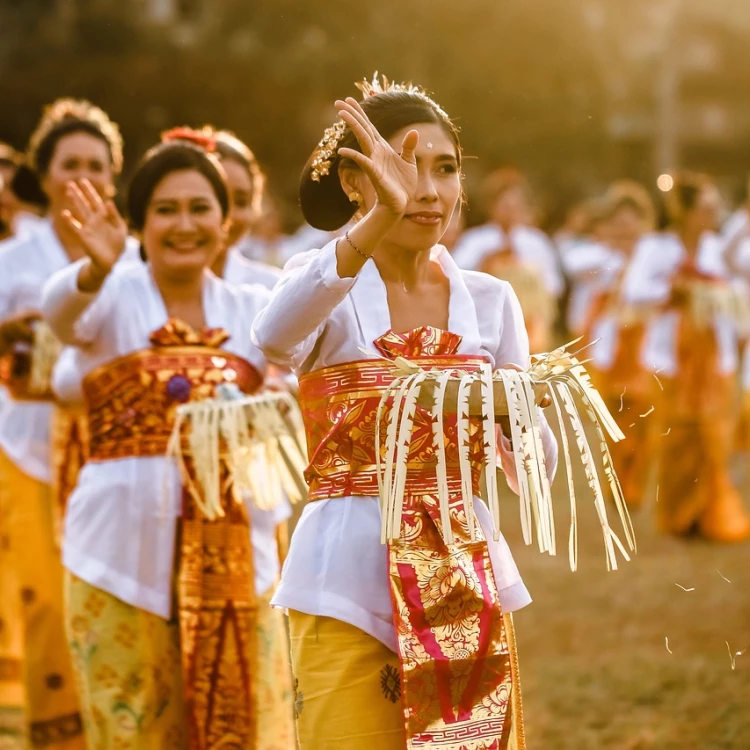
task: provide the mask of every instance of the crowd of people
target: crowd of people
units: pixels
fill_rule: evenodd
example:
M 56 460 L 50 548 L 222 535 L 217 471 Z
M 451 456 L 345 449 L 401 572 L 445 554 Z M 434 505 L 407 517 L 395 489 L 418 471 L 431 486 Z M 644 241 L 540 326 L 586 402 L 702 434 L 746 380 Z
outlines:
M 61 99 L 47 107 L 23 154 L 0 143 L 0 697 L 0 746 L 137 750 L 144 748 L 411 748 L 438 741 L 445 748 L 525 748 L 512 612 L 531 602 L 510 551 L 478 498 L 470 517 L 453 488 L 448 500 L 455 539 L 448 544 L 435 510 L 442 480 L 426 478 L 431 456 L 415 450 L 405 482 L 404 540 L 381 543 L 374 413 L 393 373 L 382 363 L 401 356 L 431 367 L 529 367 L 530 356 L 577 337 L 581 357 L 627 439 L 613 446 L 614 462 L 630 509 L 638 509 L 655 484 L 657 522 L 663 532 L 734 543 L 750 538 L 750 516 L 729 471 L 733 452 L 743 449 L 744 395 L 750 392 L 750 215 L 743 207 L 723 223 L 719 190 L 706 175 L 678 174 L 665 198 L 669 224 L 657 231 L 654 202 L 644 186 L 623 180 L 573 210 L 552 237 L 539 228 L 529 183 L 518 170 L 504 168 L 488 174 L 477 197 L 487 223 L 463 229 L 460 140 L 450 117 L 420 89 L 375 81 L 363 85 L 364 99 L 336 102 L 340 120 L 326 133 L 302 172 L 299 203 L 307 223 L 291 237 L 280 233 L 254 152 L 231 133 L 209 126 L 168 130 L 131 170 L 124 201 L 116 201 L 123 164 L 123 137 L 106 112 L 85 101 Z M 238 505 L 228 476 L 221 476 L 221 517 L 206 519 L 166 450 L 178 404 L 211 399 L 224 381 L 248 394 L 287 387 L 298 397 L 307 432 L 309 501 L 288 545 L 289 503 L 262 509 L 248 496 Z M 540 414 L 547 468 L 554 474 L 557 441 Z M 448 458 L 447 487 L 454 488 L 456 468 Z

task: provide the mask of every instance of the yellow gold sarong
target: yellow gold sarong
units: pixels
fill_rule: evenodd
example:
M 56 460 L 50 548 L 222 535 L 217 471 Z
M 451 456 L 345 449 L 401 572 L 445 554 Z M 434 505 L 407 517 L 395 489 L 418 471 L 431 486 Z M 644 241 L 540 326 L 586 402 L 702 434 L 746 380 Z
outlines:
M 0 451 L 0 494 L 4 508 L 3 523 L 4 560 L 8 562 L 0 571 L 3 592 L 11 588 L 10 628 L 17 628 L 11 640 L 17 650 L 19 631 L 23 649 L 21 672 L 25 694 L 25 722 L 30 746 L 70 750 L 85 747 L 74 675 L 65 637 L 63 613 L 63 571 L 54 531 L 54 514 L 50 487 L 22 472 L 5 454 Z M 20 614 L 20 626 L 11 621 Z M 20 610 L 13 605 L 13 598 L 20 603 Z

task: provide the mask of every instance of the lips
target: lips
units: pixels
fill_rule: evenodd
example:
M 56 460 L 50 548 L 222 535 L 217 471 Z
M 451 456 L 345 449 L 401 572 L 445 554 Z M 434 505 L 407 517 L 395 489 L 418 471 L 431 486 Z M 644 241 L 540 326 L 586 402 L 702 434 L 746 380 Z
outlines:
M 442 215 L 440 212 L 426 211 L 421 212 L 417 212 L 407 215 L 407 218 L 415 223 L 425 226 L 435 226 L 440 224 L 442 220 Z

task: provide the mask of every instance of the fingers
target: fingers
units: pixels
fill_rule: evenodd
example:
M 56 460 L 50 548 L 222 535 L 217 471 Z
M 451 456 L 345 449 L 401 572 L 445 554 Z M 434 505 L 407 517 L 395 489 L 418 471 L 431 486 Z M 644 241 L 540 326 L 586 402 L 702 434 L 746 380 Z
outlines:
M 358 116 L 363 125 L 374 139 L 381 137 L 379 132 L 367 115 L 359 102 L 352 97 L 347 97 L 346 101 Z
M 68 226 L 77 234 L 79 234 L 82 228 L 82 224 L 76 219 L 68 209 L 64 209 L 61 214 L 63 219 Z
M 124 220 L 118 211 L 113 201 L 111 200 L 107 200 L 104 205 L 105 215 L 108 221 L 114 225 L 119 226 L 124 225 Z
M 94 212 L 99 212 L 104 213 L 105 209 L 105 204 L 101 196 L 88 179 L 84 179 L 79 182 L 79 185 L 83 193 L 86 197 L 90 206 Z
M 415 150 L 419 141 L 419 133 L 415 130 L 410 130 L 405 136 L 402 142 L 401 151 L 401 157 L 406 161 L 410 163 L 416 163 Z
M 367 155 L 371 154 L 374 146 L 374 142 L 372 137 L 357 115 L 343 103 L 336 102 L 343 105 L 338 111 L 342 120 L 349 126 L 363 151 Z
M 349 159 L 359 166 L 371 179 L 373 175 L 373 167 L 372 160 L 365 155 L 353 149 L 347 148 L 342 148 L 338 150 L 340 155 L 343 158 Z
M 81 225 L 87 224 L 93 213 L 93 209 L 84 193 L 79 185 L 72 181 L 68 183 L 66 190 L 67 206 L 67 212 Z

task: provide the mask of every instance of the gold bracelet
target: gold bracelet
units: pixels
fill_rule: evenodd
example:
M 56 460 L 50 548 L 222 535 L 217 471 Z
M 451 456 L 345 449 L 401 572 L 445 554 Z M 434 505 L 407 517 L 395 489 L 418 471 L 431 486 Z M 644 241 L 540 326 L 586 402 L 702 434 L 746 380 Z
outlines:
M 371 255 L 368 255 L 361 250 L 358 246 L 354 244 L 349 235 L 349 232 L 347 231 L 344 236 L 345 239 L 348 243 L 359 255 L 367 260 L 371 259 Z

